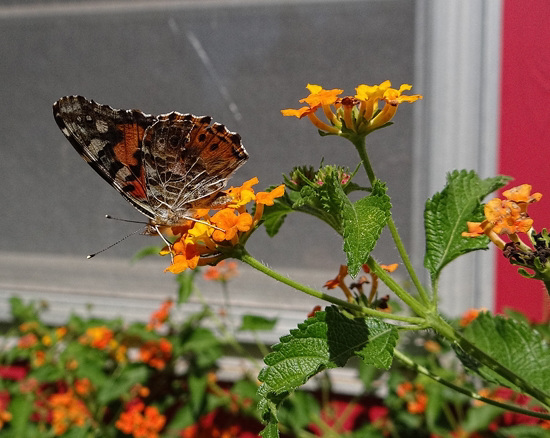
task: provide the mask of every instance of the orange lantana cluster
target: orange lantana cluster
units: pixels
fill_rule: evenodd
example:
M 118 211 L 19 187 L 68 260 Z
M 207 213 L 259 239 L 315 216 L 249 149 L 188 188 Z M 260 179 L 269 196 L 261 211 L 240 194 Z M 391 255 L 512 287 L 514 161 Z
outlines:
M 156 406 L 147 406 L 140 401 L 129 404 L 126 411 L 121 414 L 115 425 L 122 432 L 135 438 L 159 438 L 159 432 L 163 429 L 166 422 L 166 417 L 159 412 Z
M 91 419 L 91 415 L 83 401 L 78 398 L 70 388 L 68 391 L 51 395 L 48 401 L 51 408 L 51 420 L 55 435 L 58 436 L 62 435 L 72 426 L 83 427 L 87 420 Z
M 284 185 L 279 186 L 269 192 L 261 192 L 255 193 L 252 186 L 259 182 L 257 178 L 253 178 L 239 187 L 233 187 L 225 191 L 228 201 L 225 207 L 210 216 L 210 209 L 195 210 L 195 221 L 190 220 L 182 226 L 172 228 L 172 233 L 179 236 L 173 244 L 162 250 L 161 255 L 172 254 L 173 263 L 165 270 L 176 274 L 188 269 L 194 269 L 199 265 L 215 264 L 226 257 L 224 253 L 245 240 L 261 220 L 265 205 L 273 205 L 274 199 L 284 195 Z M 253 216 L 246 210 L 246 204 L 255 200 L 255 211 Z
M 173 301 L 171 299 L 167 299 L 167 300 L 163 302 L 160 308 L 154 312 L 152 314 L 148 323 L 146 327 L 147 330 L 152 330 L 160 328 L 169 318 L 171 309 L 173 305 Z
M 387 80 L 380 84 L 371 86 L 362 84 L 357 87 L 355 96 L 338 97 L 344 91 L 340 89 L 325 90 L 321 86 L 310 84 L 306 85 L 311 94 L 298 102 L 309 105 L 296 109 L 286 109 L 281 111 L 284 116 L 294 116 L 300 118 L 307 116 L 314 125 L 326 134 L 343 135 L 350 133 L 365 135 L 387 124 L 394 116 L 400 103 L 407 102 L 411 103 L 423 98 L 421 95 L 404 95 L 403 92 L 409 90 L 413 87 L 408 84 L 403 84 L 397 89 L 391 88 L 391 82 Z M 328 123 L 321 121 L 315 114 L 318 109 L 322 109 Z
M 99 350 L 104 350 L 110 353 L 118 363 L 125 362 L 127 359 L 127 347 L 121 344 L 114 338 L 114 334 L 112 330 L 105 326 L 95 326 L 93 327 L 89 327 L 84 334 L 79 338 L 79 342 L 84 345 L 88 345 Z
M 402 399 L 406 401 L 408 413 L 409 412 L 412 414 L 419 414 L 423 413 L 426 409 L 428 398 L 424 390 L 423 384 L 418 383 L 404 382 L 399 384 L 397 388 L 397 395 Z
M 152 340 L 144 343 L 140 348 L 139 354 L 141 361 L 156 369 L 161 370 L 165 368 L 166 364 L 170 359 L 172 354 L 172 346 L 171 342 L 163 338 L 157 341 Z
M 388 303 L 389 296 L 383 297 L 379 299 L 375 299 L 378 291 L 378 277 L 366 264 L 362 266 L 365 273 L 370 276 L 370 281 L 366 276 L 362 276 L 348 286 L 344 280 L 348 274 L 348 267 L 345 265 L 341 265 L 338 274 L 334 279 L 328 281 L 323 285 L 328 289 L 332 289 L 339 287 L 344 293 L 349 302 L 354 302 L 356 299 L 350 289 L 354 289 L 358 292 L 358 296 L 360 300 L 367 303 L 371 307 L 377 308 L 384 311 L 389 311 Z M 380 267 L 386 271 L 392 273 L 397 269 L 398 265 L 397 263 L 389 265 L 385 265 L 381 264 Z M 364 292 L 363 285 L 370 284 L 370 290 L 367 298 Z
M 524 184 L 503 192 L 502 195 L 507 199 L 494 198 L 485 205 L 484 212 L 486 218 L 482 223 L 474 222 L 467 222 L 468 231 L 462 233 L 462 237 L 475 237 L 487 235 L 496 246 L 500 249 L 504 249 L 505 243 L 498 235 L 507 234 L 512 242 L 520 242 L 520 240 L 516 233 L 526 233 L 532 228 L 533 220 L 528 216 L 527 211 L 528 205 L 541 199 L 542 194 L 538 193 L 531 194 L 532 187 L 528 184 Z

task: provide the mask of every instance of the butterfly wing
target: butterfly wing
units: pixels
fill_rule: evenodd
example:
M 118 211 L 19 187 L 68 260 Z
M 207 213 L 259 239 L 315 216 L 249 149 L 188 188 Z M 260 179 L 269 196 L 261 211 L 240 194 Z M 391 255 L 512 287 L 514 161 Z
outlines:
M 111 185 L 141 212 L 150 218 L 156 217 L 147 199 L 146 180 L 143 164 L 142 142 L 146 129 L 157 121 L 156 117 L 148 115 L 136 110 L 118 110 L 106 105 L 100 105 L 81 96 L 69 96 L 59 99 L 53 106 L 54 117 L 60 129 L 80 155 Z
M 209 116 L 201 117 L 173 112 L 169 114 L 158 116 L 158 120 L 146 132 L 143 142 L 144 162 L 147 191 L 151 205 L 159 212 L 164 208 L 172 217 L 161 220 L 176 223 L 185 217 L 190 209 L 210 206 L 217 196 L 219 191 L 225 186 L 229 177 L 248 159 L 248 155 L 241 142 L 240 136 L 227 130 L 223 125 L 216 123 L 212 124 Z

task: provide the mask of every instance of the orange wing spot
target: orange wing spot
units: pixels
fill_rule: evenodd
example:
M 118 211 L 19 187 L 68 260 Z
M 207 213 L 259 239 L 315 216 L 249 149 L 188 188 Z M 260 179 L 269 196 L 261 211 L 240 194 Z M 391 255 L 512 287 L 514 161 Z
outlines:
M 144 200 L 148 198 L 144 189 L 144 184 L 142 184 L 134 182 L 135 183 L 128 183 L 123 189 L 123 191 L 127 193 L 132 195 L 134 198 L 138 199 L 142 199 Z M 143 179 L 145 178 L 140 178 Z
M 114 152 L 117 159 L 126 166 L 135 166 L 139 164 L 135 153 L 140 149 L 140 145 L 144 135 L 145 130 L 136 124 L 122 124 L 117 127 L 122 136 L 122 140 L 114 146 Z

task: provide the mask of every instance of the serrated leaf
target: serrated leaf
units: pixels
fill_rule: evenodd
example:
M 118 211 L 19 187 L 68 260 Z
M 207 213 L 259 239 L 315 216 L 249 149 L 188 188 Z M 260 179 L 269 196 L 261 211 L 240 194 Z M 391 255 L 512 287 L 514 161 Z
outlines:
M 370 318 L 365 320 L 367 326 L 369 331 L 368 342 L 364 348 L 357 352 L 357 355 L 362 358 L 365 363 L 371 365 L 384 369 L 389 369 L 392 363 L 393 357 L 393 352 L 399 336 L 396 327 L 374 318 Z
M 272 330 L 277 322 L 277 318 L 266 318 L 261 316 L 255 315 L 243 315 L 242 321 L 241 325 L 238 330 L 240 331 L 247 330 L 252 330 L 256 331 L 261 330 Z
M 482 199 L 492 192 L 505 185 L 510 178 L 502 176 L 481 180 L 474 171 L 461 170 L 453 172 L 447 175 L 447 183 L 444 189 L 426 202 L 424 215 L 426 238 L 426 250 L 424 265 L 429 271 L 433 279 L 437 278 L 444 266 L 459 256 L 471 251 L 488 248 L 488 241 L 487 237 L 471 238 L 465 238 L 461 236 L 462 231 L 467 231 L 467 221 L 480 222 L 484 219 Z
M 390 198 L 385 194 L 386 189 L 382 182 L 376 181 L 373 188 L 372 194 L 353 203 L 346 197 L 342 201 L 343 232 L 344 242 L 343 248 L 347 256 L 348 271 L 351 276 L 355 277 L 363 264 L 365 264 L 390 216 L 391 207 Z
M 329 307 L 324 311 L 316 312 L 315 316 L 298 325 L 297 329 L 291 330 L 289 335 L 283 336 L 280 343 L 273 347 L 273 351 L 264 358 L 266 366 L 257 377 L 262 383 L 258 392 L 260 397 L 259 408 L 263 419 L 269 424 L 277 422 L 277 407 L 287 395 L 322 370 L 344 366 L 350 357 L 358 355 L 367 360 L 386 367 L 388 363 L 388 352 L 391 345 L 392 352 L 396 337 L 389 325 L 372 319 L 351 319 L 344 315 L 335 307 Z M 373 342 L 371 347 L 367 347 L 371 339 Z
M 488 313 L 482 313 L 464 329 L 464 335 L 468 340 L 515 374 L 534 387 L 550 395 L 550 348 L 539 333 L 528 325 L 520 321 L 503 317 L 498 315 L 494 316 Z M 462 360 L 466 367 L 473 369 L 488 380 L 496 382 L 516 390 L 522 389 L 491 369 L 471 361 Z
M 291 207 L 285 203 L 275 200 L 273 206 L 267 206 L 264 208 L 264 212 L 262 216 L 262 222 L 265 227 L 267 234 L 271 237 L 275 236 L 279 230 L 283 223 L 287 215 L 293 211 Z

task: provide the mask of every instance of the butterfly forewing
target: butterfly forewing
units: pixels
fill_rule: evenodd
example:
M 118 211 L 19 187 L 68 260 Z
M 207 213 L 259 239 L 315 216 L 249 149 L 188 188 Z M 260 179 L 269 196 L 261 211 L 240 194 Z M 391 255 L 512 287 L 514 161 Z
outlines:
M 146 128 L 155 122 L 156 118 L 136 110 L 117 110 L 105 105 L 101 105 L 80 96 L 68 96 L 61 99 L 54 104 L 54 116 L 57 124 L 76 150 L 97 172 L 141 212 L 151 218 L 155 215 L 148 205 L 145 181 L 145 175 L 143 169 L 141 144 Z

